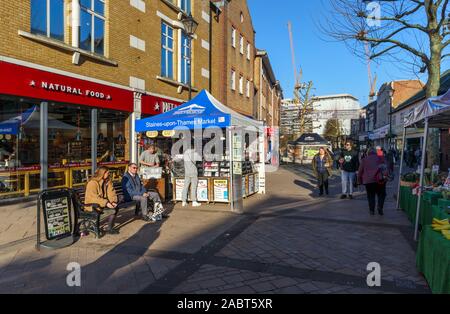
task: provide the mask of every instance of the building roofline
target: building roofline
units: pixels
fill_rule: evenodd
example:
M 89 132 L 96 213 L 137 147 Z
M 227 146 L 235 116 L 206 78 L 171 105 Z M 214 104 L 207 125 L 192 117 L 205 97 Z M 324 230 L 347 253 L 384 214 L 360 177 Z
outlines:
M 359 101 L 356 97 L 350 94 L 333 94 L 335 95 L 331 95 L 317 96 L 312 99 L 323 99 L 340 98 L 346 98 L 344 97 L 355 99 L 353 100 Z

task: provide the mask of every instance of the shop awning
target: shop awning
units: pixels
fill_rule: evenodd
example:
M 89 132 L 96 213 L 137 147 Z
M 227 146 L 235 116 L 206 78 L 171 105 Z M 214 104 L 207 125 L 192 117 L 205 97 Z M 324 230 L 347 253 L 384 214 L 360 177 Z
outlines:
M 27 123 L 31 118 L 34 112 L 36 112 L 37 106 L 32 106 L 34 107 L 30 108 L 18 116 L 7 120 L 2 122 L 0 122 L 0 134 L 10 134 L 15 135 L 19 133 L 20 126 Z
M 434 128 L 448 128 L 450 124 L 450 89 L 446 93 L 440 96 L 428 99 L 422 104 L 416 107 L 409 115 L 405 117 L 405 127 L 410 127 L 416 124 L 419 127 L 421 127 L 427 117 L 429 122 L 429 127 Z
M 198 127 L 205 128 L 213 126 L 223 128 L 231 126 L 242 126 L 247 127 L 251 126 L 256 128 L 263 127 L 263 123 L 252 119 L 238 113 L 225 106 L 216 99 L 207 91 L 203 90 L 194 98 L 190 101 L 168 112 L 152 117 L 136 121 L 135 132 L 160 131 L 173 130 L 177 128 L 184 127 L 191 129 Z

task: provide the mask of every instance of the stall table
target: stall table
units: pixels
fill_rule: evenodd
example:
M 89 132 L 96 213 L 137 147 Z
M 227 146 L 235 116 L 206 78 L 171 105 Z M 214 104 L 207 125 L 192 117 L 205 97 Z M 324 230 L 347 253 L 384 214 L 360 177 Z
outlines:
M 434 231 L 431 226 L 426 226 L 421 233 L 417 256 L 417 265 L 418 269 L 425 277 L 433 293 L 438 294 L 450 294 L 450 240 L 445 239 L 440 232 Z

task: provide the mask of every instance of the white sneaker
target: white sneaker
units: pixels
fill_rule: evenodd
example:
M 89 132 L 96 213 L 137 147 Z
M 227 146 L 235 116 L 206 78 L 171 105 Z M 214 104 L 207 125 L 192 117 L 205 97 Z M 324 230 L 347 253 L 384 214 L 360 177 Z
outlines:
M 200 207 L 201 205 L 201 204 L 197 202 L 193 202 L 192 205 L 194 207 Z
M 182 207 L 186 207 L 187 205 L 186 201 L 185 203 L 184 201 L 182 204 Z

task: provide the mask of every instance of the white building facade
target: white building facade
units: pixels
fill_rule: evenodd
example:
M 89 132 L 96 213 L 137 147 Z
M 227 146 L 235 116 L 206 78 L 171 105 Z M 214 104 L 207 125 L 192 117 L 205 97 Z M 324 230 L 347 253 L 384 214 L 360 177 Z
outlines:
M 352 119 L 360 119 L 360 114 L 361 106 L 357 98 L 349 94 L 340 94 L 338 95 L 334 95 L 315 97 L 313 107 L 314 109 L 312 114 L 313 120 L 313 132 L 322 135 L 324 135 L 326 125 L 328 120 L 333 119 L 338 119 L 340 123 L 342 135 L 351 136 L 351 123 Z

